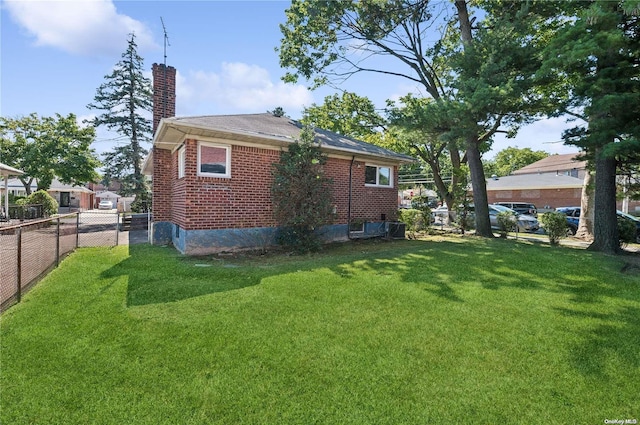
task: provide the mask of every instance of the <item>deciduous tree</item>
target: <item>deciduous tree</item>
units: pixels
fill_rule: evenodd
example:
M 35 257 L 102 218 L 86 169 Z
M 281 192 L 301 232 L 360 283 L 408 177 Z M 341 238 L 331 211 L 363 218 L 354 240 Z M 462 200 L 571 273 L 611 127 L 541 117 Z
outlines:
M 281 66 L 294 69 L 284 76 L 285 81 L 296 81 L 299 76 L 311 80 L 314 85 L 337 84 L 362 72 L 371 72 L 404 78 L 416 84 L 451 119 L 442 130 L 448 140 L 455 141 L 466 153 L 473 186 L 476 217 L 476 233 L 492 238 L 481 155 L 491 143 L 493 135 L 505 125 L 510 134 L 531 118 L 531 108 L 522 108 L 523 104 L 536 99 L 523 94 L 531 88 L 529 76 L 535 67 L 534 45 L 525 37 L 518 37 L 512 27 L 527 18 L 522 12 L 518 17 L 521 21 L 503 18 L 507 13 L 498 14 L 484 25 L 473 25 L 467 1 L 455 1 L 455 9 L 445 2 L 431 2 L 427 0 L 359 1 L 305 1 L 295 0 L 287 11 L 287 23 L 280 26 L 284 37 L 279 50 Z M 459 149 L 448 149 L 449 155 L 459 155 Z M 462 164 L 461 159 L 452 157 L 452 164 Z M 388 57 L 392 61 L 377 61 Z M 439 28 L 447 29 L 443 35 Z
M 55 177 L 65 184 L 80 185 L 97 180 L 98 176 L 95 170 L 100 164 L 91 145 L 95 137 L 94 127 L 84 127 L 80 126 L 74 113 L 64 116 L 57 114 L 53 117 L 40 117 L 34 113 L 27 116 L 16 118 L 0 117 L 0 161 L 26 172 L 19 177 L 28 196 L 31 192 L 31 186 L 34 180 L 37 182 L 37 190 L 48 190 Z
M 507 147 L 497 153 L 493 161 L 493 172 L 498 176 L 507 176 L 519 169 L 545 158 L 551 155 L 547 152 L 539 150 L 535 151 L 530 148 Z

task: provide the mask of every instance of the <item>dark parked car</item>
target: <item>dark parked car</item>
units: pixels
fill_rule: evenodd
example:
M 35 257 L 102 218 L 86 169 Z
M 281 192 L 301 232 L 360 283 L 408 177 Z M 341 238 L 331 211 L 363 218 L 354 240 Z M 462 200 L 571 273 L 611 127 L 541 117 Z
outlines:
M 537 213 L 537 209 L 535 205 L 531 203 L 517 202 L 498 202 L 493 205 L 501 205 L 511 209 L 521 214 L 531 215 L 535 217 Z
M 581 207 L 560 207 L 555 210 L 563 213 L 567 216 L 567 223 L 569 227 L 569 233 L 574 236 L 578 227 L 581 211 Z M 640 219 L 638 218 L 618 210 L 617 211 L 617 216 L 621 219 L 628 220 L 634 223 L 637 229 L 636 240 L 637 243 L 640 243 Z

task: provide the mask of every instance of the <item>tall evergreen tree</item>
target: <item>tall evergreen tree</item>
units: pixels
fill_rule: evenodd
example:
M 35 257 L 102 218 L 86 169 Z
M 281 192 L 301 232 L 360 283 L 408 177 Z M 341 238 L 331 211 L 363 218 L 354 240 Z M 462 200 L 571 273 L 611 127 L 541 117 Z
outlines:
M 122 194 L 129 195 L 135 195 L 138 202 L 150 199 L 149 190 L 142 172 L 142 162 L 148 151 L 141 144 L 150 142 L 152 134 L 152 124 L 150 118 L 153 106 L 153 96 L 151 80 L 143 76 L 143 59 L 137 52 L 137 47 L 134 34 L 130 34 L 126 51 L 122 54 L 122 58 L 115 66 L 111 74 L 105 75 L 105 82 L 98 88 L 93 102 L 86 107 L 90 109 L 103 111 L 91 121 L 94 126 L 103 125 L 119 134 L 128 141 L 126 144 L 115 146 L 112 151 L 104 154 L 104 175 L 106 180 L 117 179 L 122 183 Z
M 554 2 L 558 15 L 566 14 L 563 22 L 546 50 L 546 59 L 540 73 L 544 79 L 551 75 L 557 76 L 566 83 L 554 85 L 554 96 L 565 91 L 566 101 L 559 105 L 558 112 L 570 112 L 574 109 L 589 125 L 585 127 L 579 126 L 567 130 L 563 136 L 566 143 L 578 146 L 585 152 L 585 157 L 594 165 L 595 173 L 593 240 L 590 249 L 610 253 L 619 252 L 619 237 L 616 222 L 616 206 L 617 172 L 620 168 L 640 163 L 640 82 L 638 78 L 638 68 L 640 64 L 640 3 L 636 0 L 623 0 L 613 1 L 597 0 L 590 2 Z M 549 2 L 540 2 L 548 8 Z

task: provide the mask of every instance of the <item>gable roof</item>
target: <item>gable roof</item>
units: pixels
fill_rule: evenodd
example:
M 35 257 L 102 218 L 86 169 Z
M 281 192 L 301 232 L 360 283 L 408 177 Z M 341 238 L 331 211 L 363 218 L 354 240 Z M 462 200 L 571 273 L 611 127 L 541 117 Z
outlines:
M 153 139 L 153 145 L 162 149 L 174 150 L 187 138 L 207 137 L 220 138 L 241 143 L 250 143 L 279 148 L 286 147 L 299 139 L 303 126 L 300 122 L 287 117 L 277 117 L 269 113 L 260 114 L 222 115 L 163 118 L 160 123 Z M 340 154 L 351 157 L 355 156 L 363 160 L 375 160 L 396 163 L 405 163 L 414 162 L 415 158 L 386 149 L 375 145 L 315 127 L 315 139 L 326 153 Z M 144 170 L 147 174 L 151 171 L 152 163 L 150 155 L 145 162 Z
M 575 169 L 586 169 L 586 161 L 578 160 L 574 159 L 581 153 L 572 153 L 570 154 L 561 154 L 551 155 L 513 172 L 512 175 L 531 174 L 554 173 Z
M 71 192 L 90 193 L 94 193 L 93 191 L 83 186 L 71 185 L 63 183 L 56 179 L 53 179 L 49 188 L 46 192 Z M 14 178 L 12 179 L 8 179 L 8 187 L 15 191 L 16 188 L 21 190 L 24 189 L 24 185 L 20 179 Z M 37 182 L 34 178 L 30 186 L 33 192 L 37 189 Z
M 549 173 L 550 174 L 528 175 L 512 175 L 503 177 L 487 179 L 487 191 L 506 190 L 522 190 L 545 189 L 551 189 L 582 188 L 583 184 L 583 179 L 564 175 L 557 175 Z
M 24 172 L 20 170 L 5 164 L 1 163 L 0 164 L 0 176 L 4 176 L 4 177 L 20 175 L 24 174 Z

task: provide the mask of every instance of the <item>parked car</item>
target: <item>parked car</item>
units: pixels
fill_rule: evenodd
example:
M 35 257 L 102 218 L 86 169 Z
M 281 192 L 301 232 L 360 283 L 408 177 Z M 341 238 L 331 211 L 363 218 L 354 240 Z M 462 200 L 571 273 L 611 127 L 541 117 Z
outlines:
M 113 204 L 112 201 L 108 200 L 101 200 L 98 206 L 99 209 L 110 210 L 113 208 Z
M 449 212 L 447 205 L 441 205 L 436 208 L 432 209 L 431 213 L 432 215 L 433 221 L 438 224 L 442 224 L 446 223 Z
M 530 215 L 518 213 L 517 211 L 502 205 L 492 204 L 489 207 L 489 216 L 492 229 L 499 230 L 498 214 L 502 212 L 510 212 L 516 217 L 518 229 L 519 232 L 530 232 L 532 233 L 538 231 L 540 226 L 538 220 L 534 217 Z
M 564 214 L 565 214 L 567 219 L 568 231 L 567 230 L 568 235 L 572 236 L 576 234 L 579 222 L 580 214 L 580 207 L 560 207 L 555 210 Z
M 489 207 L 489 216 L 492 229 L 496 230 L 500 230 L 497 217 L 500 212 L 510 212 L 515 216 L 519 232 L 536 232 L 540 226 L 538 221 L 535 217 L 528 215 L 519 213 L 509 208 L 500 205 L 490 204 Z M 431 211 L 434 218 L 437 225 L 446 222 L 449 212 L 447 206 L 441 206 Z M 474 209 L 473 205 L 470 205 L 468 211 L 469 216 L 473 221 Z
M 569 233 L 574 236 L 578 227 L 581 211 L 581 207 L 560 207 L 555 210 L 561 212 L 565 214 L 567 218 L 567 223 L 569 227 Z M 636 225 L 637 231 L 636 238 L 636 242 L 640 244 L 640 219 L 624 212 L 617 210 L 616 212 L 618 217 L 621 219 L 628 220 L 632 222 Z
M 501 205 L 511 209 L 521 214 L 531 215 L 535 217 L 537 213 L 537 209 L 535 205 L 531 203 L 517 202 L 498 202 L 493 205 Z

